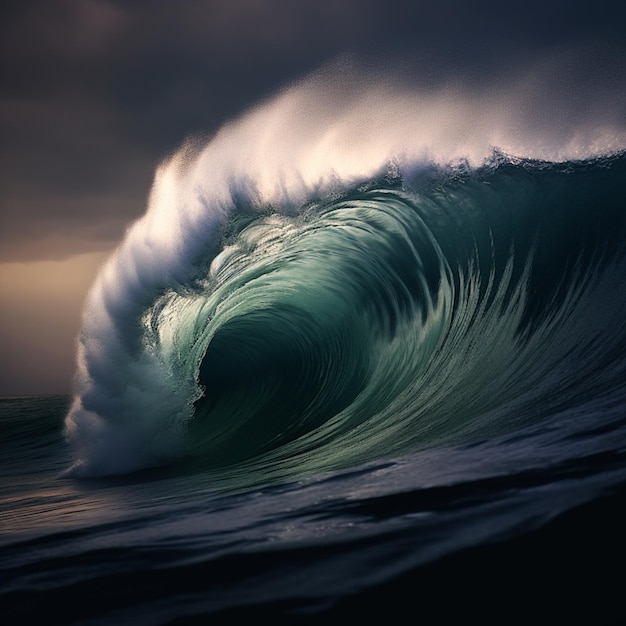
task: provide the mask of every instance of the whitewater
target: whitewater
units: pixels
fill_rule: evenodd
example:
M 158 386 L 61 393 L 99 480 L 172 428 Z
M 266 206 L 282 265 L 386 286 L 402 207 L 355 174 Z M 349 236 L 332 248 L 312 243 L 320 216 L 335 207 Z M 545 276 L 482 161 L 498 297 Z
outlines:
M 532 75 L 471 90 L 454 84 L 423 90 L 389 77 L 377 79 L 331 65 L 286 88 L 207 138 L 193 137 L 158 166 L 145 215 L 134 223 L 98 275 L 85 304 L 78 346 L 74 397 L 2 400 L 4 492 L 0 501 L 4 586 L 0 599 L 13 619 L 51 614 L 61 622 L 176 623 L 264 616 L 289 621 L 388 615 L 388 605 L 407 610 L 419 602 L 445 619 L 468 613 L 497 622 L 508 605 L 506 623 L 530 619 L 542 605 L 544 618 L 611 622 L 618 608 L 618 580 L 610 573 L 625 554 L 622 533 L 626 469 L 626 255 L 626 132 L 619 106 L 597 94 L 585 94 L 587 106 L 574 108 L 550 89 L 552 76 Z

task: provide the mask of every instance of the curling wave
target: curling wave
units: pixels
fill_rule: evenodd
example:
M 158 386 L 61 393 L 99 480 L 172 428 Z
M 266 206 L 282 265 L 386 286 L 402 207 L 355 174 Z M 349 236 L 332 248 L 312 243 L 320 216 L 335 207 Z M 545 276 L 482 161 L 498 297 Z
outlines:
M 625 155 L 614 148 L 626 142 L 616 128 L 587 128 L 583 136 L 557 127 L 549 141 L 512 122 L 519 110 L 503 114 L 490 93 L 477 100 L 442 92 L 428 97 L 361 85 L 349 99 L 324 77 L 314 76 L 225 128 L 203 148 L 187 145 L 158 170 L 147 214 L 134 225 L 100 274 L 88 297 L 78 351 L 77 391 L 65 427 L 76 454 L 75 474 L 93 475 L 128 472 L 185 457 L 195 466 L 241 468 L 272 476 L 345 467 L 434 445 L 464 444 L 510 432 L 592 404 L 599 411 L 624 385 L 626 333 L 623 317 Z

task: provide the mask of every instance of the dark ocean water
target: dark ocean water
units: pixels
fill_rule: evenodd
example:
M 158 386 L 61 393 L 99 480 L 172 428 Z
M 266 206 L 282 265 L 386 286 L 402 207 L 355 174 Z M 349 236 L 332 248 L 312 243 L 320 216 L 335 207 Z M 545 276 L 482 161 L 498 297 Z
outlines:
M 222 492 L 213 489 L 209 472 L 151 471 L 121 479 L 77 480 L 58 476 L 71 459 L 60 432 L 67 398 L 26 398 L 2 400 L 3 442 L 1 452 L 2 465 L 0 605 L 4 623 L 117 623 L 140 624 L 225 622 L 266 617 L 280 623 L 321 623 L 338 620 L 404 619 L 418 611 L 426 624 L 473 618 L 490 623 L 621 623 L 623 616 L 623 576 L 626 473 L 623 408 L 613 407 L 613 415 L 577 409 L 512 435 L 466 446 L 436 447 L 396 459 L 269 486 Z

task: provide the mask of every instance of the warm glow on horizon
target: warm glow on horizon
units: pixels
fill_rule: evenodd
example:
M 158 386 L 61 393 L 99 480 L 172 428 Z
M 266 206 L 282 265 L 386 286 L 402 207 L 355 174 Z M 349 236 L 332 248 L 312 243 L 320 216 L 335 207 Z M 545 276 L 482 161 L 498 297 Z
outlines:
M 2 362 L 11 364 L 11 368 L 3 368 L 0 378 L 0 395 L 52 393 L 69 393 L 74 369 L 74 347 L 80 324 L 80 314 L 85 296 L 98 270 L 108 253 L 99 252 L 70 257 L 62 261 L 43 261 L 0 264 L 0 349 Z

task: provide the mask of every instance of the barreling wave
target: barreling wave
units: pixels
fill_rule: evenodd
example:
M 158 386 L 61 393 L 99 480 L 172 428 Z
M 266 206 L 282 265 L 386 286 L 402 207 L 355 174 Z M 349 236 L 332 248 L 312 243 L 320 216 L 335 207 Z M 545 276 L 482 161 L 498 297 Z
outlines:
M 519 128 L 519 108 L 504 112 L 493 92 L 473 97 L 447 91 L 419 96 L 392 87 L 344 86 L 315 75 L 220 131 L 207 145 L 188 144 L 158 169 L 146 216 L 134 224 L 97 279 L 86 304 L 78 352 L 77 390 L 65 427 L 76 454 L 75 474 L 88 475 L 122 473 L 186 458 L 195 466 L 281 474 L 335 469 L 436 445 L 464 444 L 518 430 L 586 405 L 602 406 L 624 384 L 626 331 L 623 321 L 624 226 L 625 135 L 607 124 L 555 128 L 538 138 L 531 127 Z

